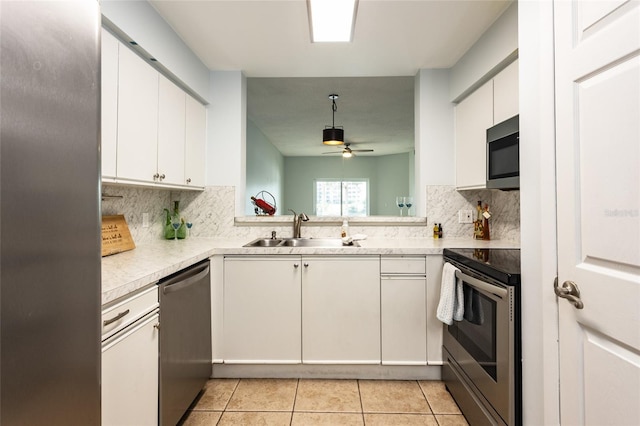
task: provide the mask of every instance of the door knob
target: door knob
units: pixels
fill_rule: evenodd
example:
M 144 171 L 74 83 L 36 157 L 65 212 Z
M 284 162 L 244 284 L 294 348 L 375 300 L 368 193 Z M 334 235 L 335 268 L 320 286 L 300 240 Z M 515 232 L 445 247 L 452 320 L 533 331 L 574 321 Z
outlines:
M 578 287 L 576 283 L 572 281 L 564 281 L 561 287 L 558 284 L 558 277 L 556 277 L 554 281 L 554 292 L 558 297 L 567 299 L 574 305 L 576 309 L 583 309 L 584 305 L 580 297 L 580 292 Z

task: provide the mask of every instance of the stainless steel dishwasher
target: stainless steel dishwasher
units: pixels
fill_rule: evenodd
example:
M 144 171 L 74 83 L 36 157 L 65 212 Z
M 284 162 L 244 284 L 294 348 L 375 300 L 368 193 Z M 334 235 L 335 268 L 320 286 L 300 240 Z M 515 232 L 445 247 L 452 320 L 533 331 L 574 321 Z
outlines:
M 160 399 L 160 425 L 176 425 L 211 376 L 212 366 L 211 343 L 210 280 L 209 261 L 206 260 L 166 278 L 160 282 L 160 380 L 159 389 Z

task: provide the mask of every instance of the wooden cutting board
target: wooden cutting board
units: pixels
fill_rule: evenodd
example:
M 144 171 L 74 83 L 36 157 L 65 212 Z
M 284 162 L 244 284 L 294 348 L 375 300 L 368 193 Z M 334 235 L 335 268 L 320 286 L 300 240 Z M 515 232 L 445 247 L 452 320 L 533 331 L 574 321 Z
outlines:
M 102 236 L 101 253 L 102 257 L 130 250 L 134 249 L 135 245 L 126 222 L 124 215 L 115 215 L 111 216 L 102 216 Z

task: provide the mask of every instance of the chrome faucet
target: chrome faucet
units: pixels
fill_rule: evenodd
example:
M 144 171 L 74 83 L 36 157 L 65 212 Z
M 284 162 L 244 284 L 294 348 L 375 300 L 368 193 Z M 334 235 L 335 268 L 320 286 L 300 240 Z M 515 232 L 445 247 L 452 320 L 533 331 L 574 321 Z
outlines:
M 291 209 L 289 209 L 293 214 L 294 215 L 293 222 L 293 238 L 301 238 L 301 226 L 303 221 L 308 221 L 309 217 L 304 213 L 297 214 L 296 212 Z

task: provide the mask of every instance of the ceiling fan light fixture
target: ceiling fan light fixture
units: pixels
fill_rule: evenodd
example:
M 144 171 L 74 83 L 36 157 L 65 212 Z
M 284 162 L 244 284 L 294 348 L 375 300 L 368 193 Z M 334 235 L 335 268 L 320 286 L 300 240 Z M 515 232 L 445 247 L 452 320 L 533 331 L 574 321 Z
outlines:
M 344 130 L 339 128 L 332 127 L 330 128 L 325 128 L 323 131 L 323 144 L 328 145 L 335 146 L 344 144 Z
M 351 42 L 353 37 L 353 32 L 358 0 L 307 0 L 311 37 L 311 42 Z
M 353 155 L 351 150 L 347 149 L 345 150 L 344 150 L 342 154 L 343 158 L 351 158 Z

